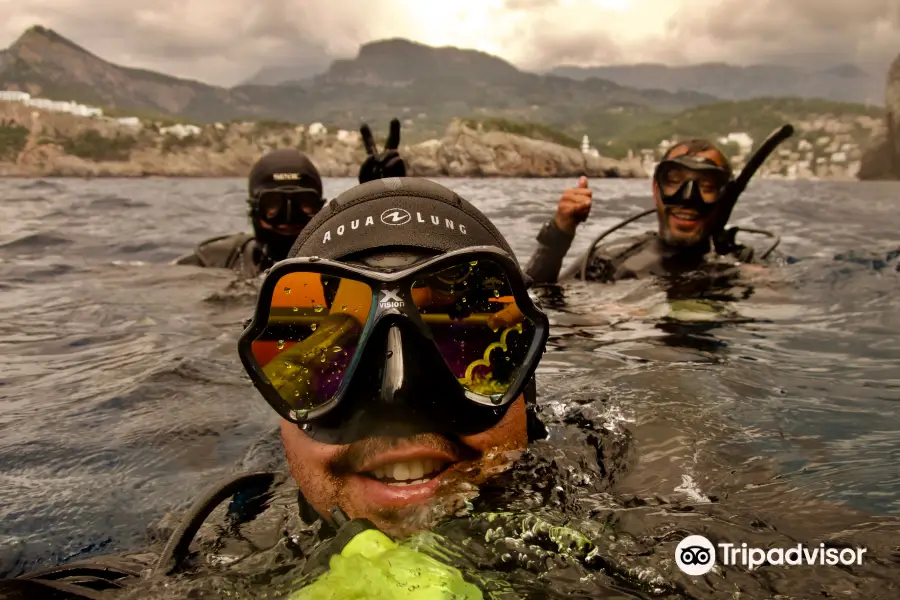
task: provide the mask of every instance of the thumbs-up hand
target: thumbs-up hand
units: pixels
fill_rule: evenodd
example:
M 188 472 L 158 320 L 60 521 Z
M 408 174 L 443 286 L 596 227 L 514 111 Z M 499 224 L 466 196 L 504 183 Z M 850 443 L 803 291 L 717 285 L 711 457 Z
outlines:
M 577 226 L 588 218 L 592 204 L 592 192 L 588 186 L 587 177 L 583 176 L 578 181 L 577 187 L 564 190 L 558 204 L 555 221 L 558 228 L 566 233 L 574 234 Z

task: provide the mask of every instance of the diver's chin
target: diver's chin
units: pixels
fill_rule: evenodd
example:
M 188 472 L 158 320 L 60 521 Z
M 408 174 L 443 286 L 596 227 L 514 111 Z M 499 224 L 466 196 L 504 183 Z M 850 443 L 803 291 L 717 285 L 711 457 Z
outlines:
M 677 216 L 673 214 L 669 214 L 666 221 L 666 226 L 662 236 L 664 242 L 670 246 L 687 248 L 698 245 L 703 238 L 704 234 L 704 225 L 702 220 L 698 217 L 685 218 L 685 216 Z

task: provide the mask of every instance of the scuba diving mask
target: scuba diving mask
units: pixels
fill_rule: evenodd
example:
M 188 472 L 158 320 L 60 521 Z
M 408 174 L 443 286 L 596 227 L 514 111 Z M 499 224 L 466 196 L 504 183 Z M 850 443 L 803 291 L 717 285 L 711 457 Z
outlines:
M 313 257 L 283 260 L 273 267 L 262 284 L 255 316 L 239 340 L 239 355 L 249 375 L 268 403 L 286 420 L 299 424 L 310 437 L 324 443 L 343 444 L 374 435 L 402 437 L 427 432 L 445 432 L 462 436 L 487 430 L 501 420 L 510 404 L 528 388 L 548 337 L 548 321 L 529 296 L 518 264 L 497 247 L 486 246 L 463 249 L 421 261 L 410 268 L 392 269 L 365 267 Z
M 681 207 L 695 210 L 702 216 L 708 215 L 714 208 L 731 179 L 728 171 L 717 164 L 710 157 L 683 155 L 660 162 L 654 173 L 654 180 L 658 186 L 662 203 L 668 207 Z
M 284 186 L 276 188 L 268 189 L 259 192 L 249 200 L 251 207 L 251 216 L 256 220 L 262 221 L 275 228 L 294 225 L 305 226 L 311 219 L 324 205 L 325 201 L 316 189 L 293 186 Z

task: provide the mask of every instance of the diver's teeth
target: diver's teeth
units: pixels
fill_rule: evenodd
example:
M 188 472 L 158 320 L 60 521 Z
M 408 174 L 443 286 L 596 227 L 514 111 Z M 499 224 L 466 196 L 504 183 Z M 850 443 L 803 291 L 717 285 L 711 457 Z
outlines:
M 426 471 L 425 472 L 424 460 L 416 460 L 408 463 L 408 479 L 413 480 L 417 480 L 422 478 Z
M 409 485 L 411 481 L 420 483 L 431 479 L 433 475 L 443 470 L 446 463 L 437 459 L 426 458 L 386 465 L 373 469 L 370 474 L 377 479 L 387 481 L 392 485 L 397 484 Z
M 392 474 L 391 472 L 390 475 L 394 480 L 399 481 L 405 481 L 410 479 L 410 471 L 409 467 L 407 463 L 396 463 L 393 466 Z

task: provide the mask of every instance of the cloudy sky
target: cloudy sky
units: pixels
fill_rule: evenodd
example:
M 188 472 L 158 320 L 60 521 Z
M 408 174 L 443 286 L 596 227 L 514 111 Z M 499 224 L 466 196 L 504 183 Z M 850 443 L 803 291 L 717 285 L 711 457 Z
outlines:
M 5 23 L 0 26 L 0 45 L 7 46 L 29 26 L 42 23 L 110 61 L 225 85 L 237 84 L 262 67 L 299 61 L 317 63 L 329 57 L 354 56 L 360 43 L 386 37 L 403 37 L 429 44 L 477 48 L 500 56 L 523 68 L 538 70 L 564 63 L 583 65 L 646 62 L 677 64 L 714 61 L 737 63 L 782 62 L 825 67 L 845 62 L 882 70 L 900 51 L 900 0 L 225 0 L 0 0 Z

